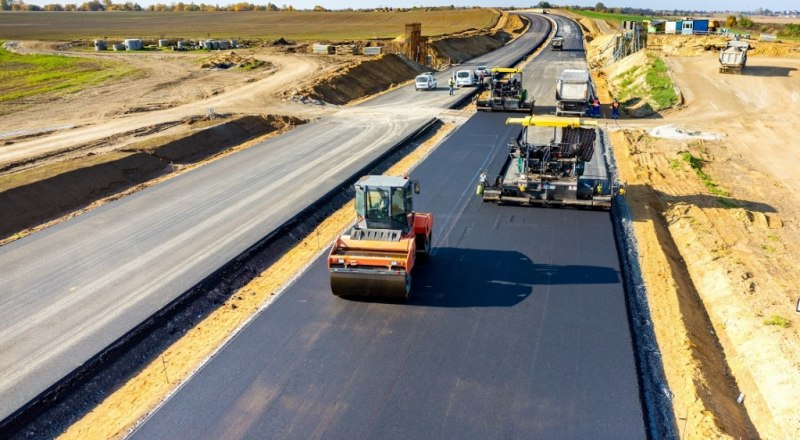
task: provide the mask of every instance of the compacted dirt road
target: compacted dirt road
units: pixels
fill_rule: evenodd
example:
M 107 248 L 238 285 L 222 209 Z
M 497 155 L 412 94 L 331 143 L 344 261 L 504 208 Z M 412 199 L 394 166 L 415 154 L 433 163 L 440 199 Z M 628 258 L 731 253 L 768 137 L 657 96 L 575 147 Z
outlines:
M 328 111 L 325 106 L 305 105 L 277 98 L 280 94 L 291 90 L 300 80 L 326 74 L 334 64 L 319 57 L 280 53 L 276 50 L 262 49 L 256 56 L 267 63 L 266 67 L 250 71 L 236 69 L 222 70 L 200 69 L 200 56 L 192 54 L 152 54 L 118 55 L 140 71 L 124 80 L 101 86 L 90 88 L 47 104 L 46 118 L 41 117 L 41 105 L 22 104 L 0 118 L 0 126 L 15 127 L 13 131 L 0 133 L 0 143 L 7 143 L 0 150 L 0 166 L 86 145 L 100 147 L 117 148 L 130 142 L 134 133 L 137 141 L 146 139 L 147 135 L 174 133 L 183 128 L 180 123 L 187 118 L 229 113 L 246 114 L 277 113 L 312 117 Z M 114 58 L 114 54 L 101 54 L 106 58 Z

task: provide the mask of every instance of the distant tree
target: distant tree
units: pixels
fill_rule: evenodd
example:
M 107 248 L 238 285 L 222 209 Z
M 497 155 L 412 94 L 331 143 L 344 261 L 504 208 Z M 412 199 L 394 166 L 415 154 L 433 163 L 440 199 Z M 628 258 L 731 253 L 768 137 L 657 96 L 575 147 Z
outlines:
M 737 24 L 737 20 L 735 16 L 731 15 L 730 15 L 726 18 L 725 25 L 727 27 L 735 27 Z
M 75 4 L 65 4 L 64 6 L 64 10 L 67 11 L 76 11 L 77 9 L 77 5 Z
M 64 7 L 62 5 L 58 4 L 48 4 L 43 7 L 44 12 L 45 11 L 64 11 Z
M 318 5 L 315 5 L 312 11 L 323 12 L 328 10 L 322 6 Z
M 539 8 L 552 8 L 551 4 L 549 2 L 545 1 L 540 1 L 537 5 L 536 7 Z
M 7 11 L 11 10 L 11 6 L 8 1 L 9 0 L 0 0 L 0 11 Z
M 88 2 L 84 2 L 78 9 L 78 10 L 85 11 L 102 11 L 105 9 L 103 5 L 99 2 L 95 0 Z
M 602 2 L 598 2 L 595 6 L 595 11 L 602 12 L 606 11 L 607 9 L 605 5 Z
M 746 29 L 749 29 L 754 27 L 754 23 L 750 18 L 743 16 L 738 19 L 738 26 Z

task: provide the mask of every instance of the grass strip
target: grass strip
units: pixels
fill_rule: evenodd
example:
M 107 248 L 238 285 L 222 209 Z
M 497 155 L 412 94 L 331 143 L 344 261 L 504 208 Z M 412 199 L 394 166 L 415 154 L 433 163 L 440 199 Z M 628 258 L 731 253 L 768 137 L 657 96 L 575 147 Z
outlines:
M 10 102 L 47 94 L 59 95 L 69 93 L 73 93 L 109 80 L 124 77 L 137 70 L 120 63 L 84 58 L 55 55 L 23 55 L 8 51 L 0 46 L 0 103 Z

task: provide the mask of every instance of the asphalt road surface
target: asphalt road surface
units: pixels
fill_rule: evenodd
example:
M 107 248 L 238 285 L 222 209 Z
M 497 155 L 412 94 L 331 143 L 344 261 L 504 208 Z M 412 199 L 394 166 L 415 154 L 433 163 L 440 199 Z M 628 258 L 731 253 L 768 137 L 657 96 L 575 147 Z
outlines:
M 480 170 L 499 171 L 507 153 L 507 143 L 521 128 L 503 125 L 507 114 L 480 113 L 463 125 L 412 174 L 423 185 L 414 207 L 435 213 L 434 246 L 431 259 L 415 268 L 412 297 L 407 304 L 349 301 L 331 295 L 324 261 L 322 257 L 131 434 L 134 439 L 210 438 L 443 439 L 541 438 L 546 439 L 647 439 L 620 269 L 610 217 L 607 212 L 503 206 L 483 202 L 474 194 Z M 553 84 L 556 78 L 543 76 L 540 81 Z
M 0 248 L 0 421 L 6 418 L 255 243 L 435 117 L 468 92 L 460 89 L 455 96 L 449 96 L 445 87 L 430 93 L 415 92 L 412 85 L 304 126 L 239 153 L 227 157 L 14 242 Z M 549 22 L 535 17 L 530 31 L 510 45 L 478 59 L 478 63 L 500 65 L 520 58 L 549 33 Z M 449 73 L 440 73 L 443 82 Z

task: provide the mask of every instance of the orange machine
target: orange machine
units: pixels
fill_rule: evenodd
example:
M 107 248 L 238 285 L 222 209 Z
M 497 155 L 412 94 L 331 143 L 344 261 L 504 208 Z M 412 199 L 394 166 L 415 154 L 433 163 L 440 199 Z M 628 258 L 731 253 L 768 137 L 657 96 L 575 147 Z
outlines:
M 411 288 L 411 273 L 418 256 L 426 256 L 430 253 L 433 222 L 433 214 L 413 212 L 413 194 L 419 193 L 419 183 L 406 178 L 383 176 L 364 176 L 355 185 L 355 207 L 357 218 L 356 225 L 336 239 L 328 257 L 328 264 L 331 276 L 331 287 L 333 294 L 342 297 L 379 297 L 407 300 Z

